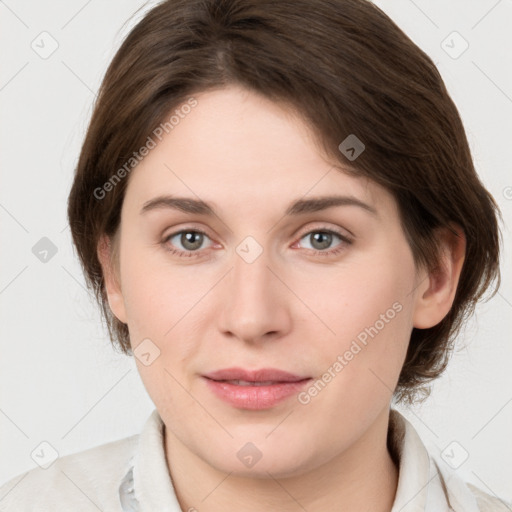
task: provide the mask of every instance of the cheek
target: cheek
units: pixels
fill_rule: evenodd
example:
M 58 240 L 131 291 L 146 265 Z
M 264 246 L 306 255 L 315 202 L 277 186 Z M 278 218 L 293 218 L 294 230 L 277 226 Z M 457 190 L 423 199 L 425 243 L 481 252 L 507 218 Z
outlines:
M 193 372 L 189 372 L 191 361 L 195 361 L 204 349 L 204 330 L 211 327 L 211 310 L 214 306 L 208 293 L 220 277 L 211 270 L 205 268 L 201 271 L 190 266 L 181 266 L 159 262 L 149 263 L 148 251 L 135 247 L 129 252 L 125 252 L 126 256 L 123 262 L 123 294 L 132 348 L 137 355 L 137 346 L 148 338 L 158 348 L 148 345 L 158 356 L 148 367 L 135 358 L 139 373 L 149 394 L 158 406 L 164 408 L 177 401 L 181 410 L 194 404 L 187 401 L 179 382 L 189 389 L 193 380 Z M 146 351 L 141 344 L 139 351 Z
M 318 337 L 318 368 L 330 368 L 341 357 L 345 378 L 336 380 L 342 381 L 346 379 L 360 381 L 369 379 L 371 369 L 389 386 L 394 388 L 394 381 L 398 376 L 405 356 L 412 327 L 413 296 L 410 291 L 413 289 L 415 268 L 413 260 L 406 246 L 401 250 L 384 250 L 337 269 L 324 279 L 319 279 L 315 288 L 310 287 L 308 296 L 305 284 L 298 293 L 302 293 L 307 302 L 329 330 L 321 326 L 324 335 Z M 305 321 L 304 328 L 311 330 L 311 326 Z
M 414 269 L 412 262 L 407 257 L 400 260 L 389 257 L 387 261 L 382 257 L 377 260 L 371 258 L 367 258 L 344 268 L 340 268 L 332 272 L 323 279 L 318 279 L 316 288 L 310 288 L 309 294 L 311 302 L 315 305 L 319 315 L 324 311 L 337 335 L 344 337 L 354 336 L 360 331 L 379 320 L 381 315 L 390 310 L 388 316 L 395 318 L 394 311 L 400 309 L 397 305 L 393 311 L 393 305 L 397 302 L 403 305 L 411 299 L 410 291 L 413 289 Z M 304 293 L 307 298 L 307 293 L 305 289 Z
M 151 255 L 147 250 L 135 247 L 131 248 L 127 247 L 127 255 L 122 263 L 123 293 L 129 327 L 140 336 L 147 337 L 154 337 L 162 341 L 171 335 L 169 331 L 183 319 L 191 308 L 200 301 L 201 297 L 207 292 L 209 285 L 207 280 L 189 267 L 178 267 L 164 264 L 159 260 L 158 264 L 150 263 Z

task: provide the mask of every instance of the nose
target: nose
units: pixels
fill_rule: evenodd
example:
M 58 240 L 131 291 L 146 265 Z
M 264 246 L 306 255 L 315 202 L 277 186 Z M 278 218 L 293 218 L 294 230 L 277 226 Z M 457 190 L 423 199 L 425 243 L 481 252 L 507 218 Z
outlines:
M 233 253 L 233 267 L 223 281 L 222 294 L 221 298 L 222 304 L 218 322 L 219 328 L 223 334 L 247 343 L 256 344 L 271 340 L 275 340 L 285 335 L 291 330 L 290 292 L 278 277 L 279 271 L 270 260 L 267 252 L 264 250 L 253 262 L 249 259 L 242 257 L 237 253 Z

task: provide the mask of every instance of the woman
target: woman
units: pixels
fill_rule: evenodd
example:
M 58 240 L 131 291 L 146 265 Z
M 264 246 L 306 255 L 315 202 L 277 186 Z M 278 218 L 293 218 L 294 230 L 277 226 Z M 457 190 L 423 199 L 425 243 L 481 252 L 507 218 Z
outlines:
M 106 73 L 82 149 L 68 204 L 71 231 L 84 272 L 103 309 L 114 345 L 136 358 L 139 373 L 156 408 L 139 435 L 64 457 L 45 470 L 34 470 L 3 485 L 1 510 L 148 510 L 184 511 L 251 510 L 494 511 L 509 510 L 500 500 L 464 483 L 428 453 L 411 425 L 391 405 L 392 400 L 414 401 L 445 368 L 455 335 L 477 301 L 493 283 L 499 284 L 499 236 L 496 204 L 477 177 L 460 117 L 433 63 L 382 11 L 367 1 L 172 0 L 154 7 L 127 37 Z

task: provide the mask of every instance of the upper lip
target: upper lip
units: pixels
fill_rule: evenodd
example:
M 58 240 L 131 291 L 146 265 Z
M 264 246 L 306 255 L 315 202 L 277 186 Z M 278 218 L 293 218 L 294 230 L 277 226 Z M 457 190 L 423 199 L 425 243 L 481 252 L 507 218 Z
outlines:
M 310 377 L 299 376 L 282 370 L 271 368 L 266 368 L 254 370 L 249 370 L 234 367 L 215 371 L 202 375 L 206 378 L 217 381 L 225 381 L 238 380 L 250 382 L 261 382 L 265 381 L 280 382 L 298 382 L 309 378 Z

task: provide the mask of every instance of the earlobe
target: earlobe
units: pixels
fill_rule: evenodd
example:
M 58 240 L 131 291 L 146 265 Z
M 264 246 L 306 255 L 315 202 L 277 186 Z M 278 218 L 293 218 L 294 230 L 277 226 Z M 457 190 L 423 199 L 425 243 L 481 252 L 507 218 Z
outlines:
M 465 256 L 466 240 L 464 233 L 459 226 L 451 225 L 451 227 L 440 230 L 440 248 L 439 263 L 437 267 L 423 276 L 418 287 L 413 322 L 414 328 L 424 329 L 436 326 L 448 314 L 454 300 Z
M 104 278 L 106 292 L 110 309 L 119 321 L 126 324 L 126 314 L 123 295 L 121 289 L 119 272 L 116 271 L 114 258 L 112 253 L 113 249 L 113 244 L 111 239 L 106 235 L 102 235 L 98 243 L 97 250 L 97 254 L 101 265 Z

